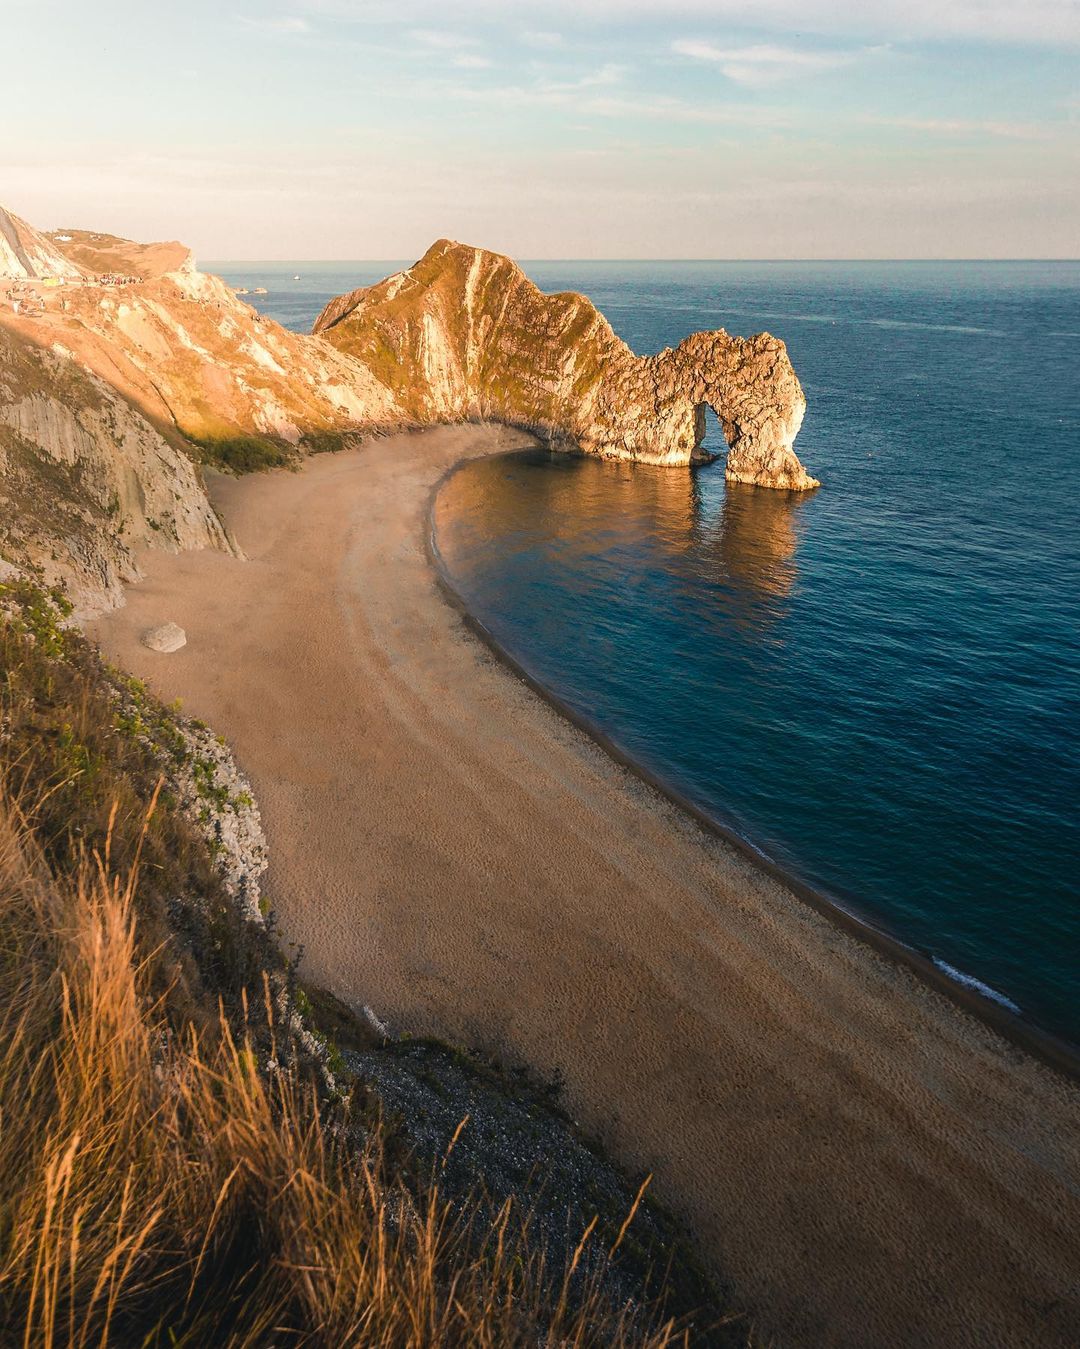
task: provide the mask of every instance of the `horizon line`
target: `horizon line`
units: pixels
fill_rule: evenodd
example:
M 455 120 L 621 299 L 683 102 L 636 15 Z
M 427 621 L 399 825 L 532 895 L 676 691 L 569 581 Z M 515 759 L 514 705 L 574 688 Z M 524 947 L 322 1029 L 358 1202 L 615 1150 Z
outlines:
M 747 257 L 525 257 L 514 258 L 520 263 L 552 262 L 623 263 L 635 262 L 670 263 L 904 263 L 1080 263 L 1080 256 L 1008 257 Z M 238 258 L 199 258 L 200 266 L 218 262 L 233 265 L 241 263 L 306 263 L 311 264 L 382 263 L 400 263 L 404 258 L 314 258 L 291 257 L 269 258 Z M 498 249 L 482 249 L 487 252 L 500 253 Z

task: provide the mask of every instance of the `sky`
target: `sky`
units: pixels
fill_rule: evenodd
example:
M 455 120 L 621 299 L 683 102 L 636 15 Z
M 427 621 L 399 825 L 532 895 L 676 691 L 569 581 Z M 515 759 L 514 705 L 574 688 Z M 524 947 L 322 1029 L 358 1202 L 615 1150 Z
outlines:
M 140 239 L 181 238 L 206 259 L 410 259 L 444 235 L 522 258 L 913 258 L 1080 256 L 1080 0 L 500 0 L 298 0 L 283 4 L 240 0 L 0 0 L 5 86 L 0 117 L 0 202 L 40 227 L 93 227 Z

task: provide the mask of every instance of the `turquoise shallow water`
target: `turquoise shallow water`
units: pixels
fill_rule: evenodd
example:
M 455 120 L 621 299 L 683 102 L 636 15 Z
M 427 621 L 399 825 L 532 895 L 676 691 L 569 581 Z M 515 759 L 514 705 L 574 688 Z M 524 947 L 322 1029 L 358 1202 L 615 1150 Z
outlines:
M 1038 1022 L 1080 1044 L 1080 529 L 1080 264 L 546 263 L 528 267 L 542 288 L 586 290 L 636 351 L 653 351 L 700 327 L 772 331 L 786 340 L 810 404 L 796 449 L 824 488 L 808 496 L 725 486 L 722 464 L 683 472 L 537 454 L 477 462 L 456 473 L 437 507 L 438 542 L 456 586 L 480 619 L 533 674 L 645 766 L 802 879 L 843 899 L 959 976 L 977 980 Z M 316 287 L 312 264 L 287 264 L 281 294 L 258 264 L 221 268 L 236 284 L 268 286 L 262 307 L 301 329 L 329 295 L 393 270 L 380 264 L 326 264 Z

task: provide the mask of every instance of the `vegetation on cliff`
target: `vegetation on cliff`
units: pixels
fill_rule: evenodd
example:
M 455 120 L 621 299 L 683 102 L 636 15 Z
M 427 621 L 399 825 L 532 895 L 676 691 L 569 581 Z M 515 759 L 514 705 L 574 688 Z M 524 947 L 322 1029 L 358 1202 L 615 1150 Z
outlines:
M 593 1153 L 535 1088 L 436 1044 L 388 1044 L 326 996 L 300 987 L 268 924 L 237 906 L 215 855 L 221 816 L 250 806 L 224 789 L 188 723 L 102 663 L 83 638 L 63 625 L 63 599 L 21 583 L 0 590 L 0 1327 L 19 1344 L 664 1345 L 690 1340 L 689 1325 L 670 1316 L 703 1293 L 678 1260 L 664 1287 L 674 1249 L 665 1223 Z M 197 785 L 201 806 L 193 813 L 173 784 L 181 767 Z M 466 1096 L 479 1116 L 480 1147 L 466 1166 L 475 1121 L 454 1114 Z M 560 1157 L 566 1174 L 542 1172 L 544 1155 Z

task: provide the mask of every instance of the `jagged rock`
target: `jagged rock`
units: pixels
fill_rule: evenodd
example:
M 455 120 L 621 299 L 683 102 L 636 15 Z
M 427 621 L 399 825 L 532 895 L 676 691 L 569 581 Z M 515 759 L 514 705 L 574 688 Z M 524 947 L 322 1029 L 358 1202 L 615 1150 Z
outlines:
M 85 367 L 101 376 L 165 434 L 179 431 L 214 455 L 214 446 L 258 437 L 286 448 L 311 439 L 395 424 L 399 419 L 391 394 L 366 368 L 321 340 L 288 331 L 241 302 L 219 278 L 197 271 L 191 251 L 179 243 L 139 244 L 110 235 L 74 230 L 43 234 L 0 207 L 0 271 L 24 279 L 60 274 L 65 284 L 37 290 L 44 312 L 17 312 L 0 291 L 0 324 L 23 333 L 40 346 L 62 345 Z M 134 279 L 130 284 L 97 284 L 102 271 Z
M 80 617 L 122 602 L 122 584 L 140 577 L 136 551 L 147 547 L 169 551 L 207 547 L 230 551 L 232 547 L 207 497 L 198 468 L 107 383 L 87 371 L 62 348 L 44 350 L 18 332 L 0 326 L 0 553 L 11 563 L 36 573 L 47 585 L 64 583 Z
M 137 578 L 139 548 L 233 547 L 209 503 L 195 458 L 242 468 L 281 462 L 293 450 L 344 444 L 356 432 L 481 417 L 526 425 L 592 453 L 676 466 L 703 457 L 704 407 L 715 408 L 730 445 L 726 471 L 731 479 L 775 487 L 814 487 L 791 447 L 806 403 L 782 342 L 765 334 L 745 340 L 719 332 L 696 334 L 656 356 L 636 357 L 586 297 L 542 294 L 508 258 L 443 240 L 408 271 L 330 302 L 311 337 L 289 332 L 240 301 L 219 278 L 202 274 L 181 243 L 137 244 L 106 234 L 69 230 L 43 234 L 0 207 L 0 270 L 11 277 L 8 297 L 0 289 L 0 557 L 50 584 L 66 584 L 79 618 L 121 602 L 123 583 Z
M 172 653 L 186 645 L 187 638 L 184 629 L 172 621 L 145 631 L 141 639 L 144 646 L 154 651 L 166 654 Z
M 518 422 L 570 440 L 588 452 L 664 465 L 686 464 L 701 458 L 706 405 L 717 413 L 729 445 L 727 476 L 735 481 L 800 490 L 819 485 L 805 471 L 791 447 L 805 412 L 805 398 L 782 341 L 764 333 L 746 340 L 721 331 L 694 334 L 677 347 L 646 358 L 636 356 L 586 297 L 576 294 L 544 295 L 509 258 L 442 239 L 417 264 L 381 283 L 337 298 L 321 314 L 314 329 L 345 353 L 358 359 L 392 390 L 401 412 L 420 422 L 482 417 Z
M 167 763 L 171 786 L 182 810 L 211 843 L 216 866 L 229 894 L 249 922 L 264 923 L 261 907 L 261 879 L 268 866 L 268 851 L 260 814 L 249 779 L 242 773 L 228 744 L 202 723 L 180 717 L 175 724 L 185 740 L 187 752 L 178 764 L 174 758 Z

